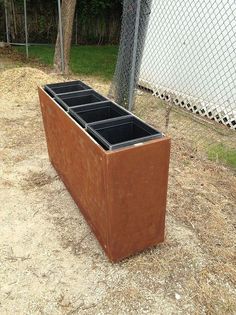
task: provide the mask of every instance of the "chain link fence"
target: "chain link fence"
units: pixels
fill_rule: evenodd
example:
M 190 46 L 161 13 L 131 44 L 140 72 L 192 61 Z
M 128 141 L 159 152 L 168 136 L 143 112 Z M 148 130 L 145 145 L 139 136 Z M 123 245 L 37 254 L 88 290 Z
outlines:
M 116 101 L 144 118 L 149 122 L 167 133 L 174 139 L 183 138 L 198 146 L 202 144 L 222 143 L 235 148 L 236 140 L 236 41 L 235 33 L 236 29 L 235 13 L 236 9 L 236 0 L 185 0 L 181 1 L 171 0 L 160 0 L 156 1 L 144 0 L 124 0 L 120 45 L 116 69 L 110 92 L 110 96 L 114 97 Z

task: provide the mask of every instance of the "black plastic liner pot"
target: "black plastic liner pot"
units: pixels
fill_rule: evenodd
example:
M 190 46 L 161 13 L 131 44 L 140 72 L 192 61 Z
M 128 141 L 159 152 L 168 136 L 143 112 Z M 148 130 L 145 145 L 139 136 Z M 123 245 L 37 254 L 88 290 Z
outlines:
M 86 90 L 90 90 L 92 88 L 81 81 L 70 81 L 72 82 L 67 82 L 52 84 L 45 85 L 44 89 L 52 96 L 58 95 L 59 94 L 75 92 Z
M 86 128 L 88 123 L 89 123 L 106 120 L 120 117 L 130 115 L 130 112 L 127 111 L 114 103 L 110 101 L 105 102 L 83 106 L 73 107 L 69 109 L 69 112 L 75 119 L 77 121 L 84 127 Z
M 100 122 L 88 124 L 88 132 L 100 143 L 108 150 L 112 150 L 123 147 L 145 142 L 154 139 L 163 137 L 161 133 L 133 116 L 129 116 L 127 117 L 122 117 L 118 119 L 114 120 Z
M 78 106 L 100 102 L 107 100 L 107 99 L 98 93 L 93 90 L 86 90 L 88 91 L 75 92 L 77 93 L 72 93 L 57 95 L 55 96 L 55 100 L 62 106 L 66 109 L 69 110 L 70 107 Z

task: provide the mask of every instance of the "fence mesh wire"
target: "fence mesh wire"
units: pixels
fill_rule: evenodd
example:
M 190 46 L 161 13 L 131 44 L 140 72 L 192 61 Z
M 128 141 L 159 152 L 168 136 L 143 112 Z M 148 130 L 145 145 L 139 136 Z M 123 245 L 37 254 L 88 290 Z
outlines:
M 220 142 L 235 147 L 236 141 L 236 40 L 235 36 L 236 26 L 235 14 L 236 10 L 236 2 L 232 0 L 189 0 L 177 1 L 173 0 L 141 1 L 124 0 L 120 45 L 116 69 L 110 92 L 117 102 L 127 107 L 133 105 L 132 96 L 135 90 L 135 102 L 133 108 L 134 112 L 144 118 L 150 123 L 168 133 L 174 138 L 183 137 L 196 144 Z M 137 45 L 134 44 L 137 38 Z
M 127 108 L 132 97 L 133 99 L 135 88 L 138 82 L 142 57 L 150 13 L 151 4 L 151 0 L 138 1 L 126 0 L 123 4 L 123 13 L 119 51 L 115 73 L 113 84 L 110 91 L 110 95 L 114 97 L 118 103 Z

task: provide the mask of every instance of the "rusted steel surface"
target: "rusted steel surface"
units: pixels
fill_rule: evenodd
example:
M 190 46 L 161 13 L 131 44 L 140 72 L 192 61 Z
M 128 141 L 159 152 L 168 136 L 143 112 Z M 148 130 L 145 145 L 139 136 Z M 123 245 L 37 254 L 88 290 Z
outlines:
M 107 195 L 105 181 L 106 153 L 99 148 L 101 147 L 91 140 L 82 128 L 75 123 L 43 90 L 39 89 L 40 100 L 47 142 L 49 156 L 52 163 L 75 201 L 93 229 L 102 246 L 105 248 L 108 235 L 107 230 L 106 197 Z
M 134 252 L 140 251 L 147 247 L 154 245 L 163 241 L 164 236 L 166 201 L 168 172 L 169 158 L 169 140 L 155 140 L 140 146 L 117 151 L 108 155 L 108 161 L 107 184 L 109 188 L 108 200 L 109 218 L 109 227 L 110 231 L 109 246 L 111 257 L 125 257 Z
M 75 122 L 43 89 L 39 88 L 39 95 L 50 160 L 91 227 L 110 260 L 117 261 L 144 249 L 164 241 L 165 214 L 170 146 L 170 138 L 164 138 L 153 140 L 138 146 L 127 147 L 113 151 L 106 151 L 89 136 L 86 131 Z

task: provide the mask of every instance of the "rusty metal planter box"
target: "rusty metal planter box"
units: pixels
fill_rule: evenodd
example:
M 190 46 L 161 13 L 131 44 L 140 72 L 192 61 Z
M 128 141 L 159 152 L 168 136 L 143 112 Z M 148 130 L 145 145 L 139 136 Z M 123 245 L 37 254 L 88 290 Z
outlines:
M 168 174 L 170 147 L 170 139 L 166 137 L 148 141 L 140 145 L 136 145 L 118 149 L 113 151 L 107 151 L 94 140 L 80 125 L 41 88 L 39 88 L 39 95 L 50 160 L 56 170 L 89 224 L 110 260 L 117 261 L 164 241 L 164 237 L 166 202 Z

